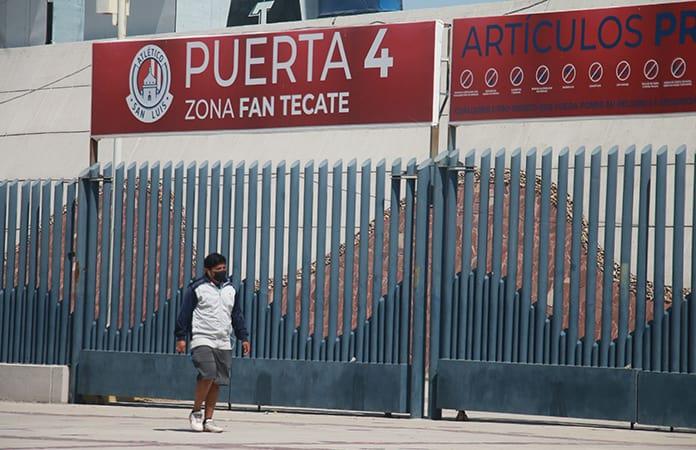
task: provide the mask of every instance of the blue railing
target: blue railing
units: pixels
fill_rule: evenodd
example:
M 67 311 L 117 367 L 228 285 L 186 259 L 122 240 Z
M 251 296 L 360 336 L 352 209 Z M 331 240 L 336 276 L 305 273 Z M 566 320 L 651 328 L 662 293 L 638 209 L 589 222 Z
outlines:
M 643 369 L 669 372 L 696 373 L 696 311 L 684 286 L 685 269 L 696 279 L 696 243 L 692 225 L 691 257 L 685 247 L 685 210 L 696 220 L 695 191 L 687 198 L 687 152 L 683 146 L 673 153 L 673 164 L 666 149 L 636 151 L 632 146 L 623 152 L 595 150 L 587 157 L 585 150 L 553 152 L 467 153 L 461 162 L 459 152 L 442 153 L 435 161 L 379 162 L 294 163 L 166 163 L 93 166 L 72 181 L 0 181 L 0 254 L 4 257 L 0 279 L 0 362 L 74 365 L 82 349 L 174 353 L 173 327 L 185 285 L 203 272 L 202 260 L 210 250 L 229 255 L 232 279 L 238 286 L 255 358 L 410 364 L 412 415 L 421 416 L 426 378 L 435 379 L 441 358 Z M 671 236 L 669 240 L 666 207 L 670 206 Z M 665 276 L 670 261 L 672 277 Z

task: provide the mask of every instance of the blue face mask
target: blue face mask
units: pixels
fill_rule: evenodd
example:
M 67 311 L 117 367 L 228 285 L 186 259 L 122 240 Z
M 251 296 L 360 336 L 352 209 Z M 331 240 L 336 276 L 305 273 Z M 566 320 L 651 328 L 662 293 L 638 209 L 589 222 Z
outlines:
M 224 283 L 227 279 L 228 277 L 226 272 L 224 271 L 218 271 L 216 272 L 212 272 L 214 280 L 219 283 Z

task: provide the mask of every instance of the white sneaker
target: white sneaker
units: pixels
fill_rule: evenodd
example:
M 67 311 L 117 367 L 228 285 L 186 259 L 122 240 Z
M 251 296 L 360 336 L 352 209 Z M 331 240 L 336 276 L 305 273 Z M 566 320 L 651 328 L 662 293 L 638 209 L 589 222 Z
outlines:
M 203 420 L 203 414 L 201 410 L 197 411 L 192 411 L 189 416 L 190 424 L 192 430 L 195 431 L 200 432 L 204 431 Z
M 220 427 L 216 425 L 212 419 L 206 419 L 203 424 L 204 430 L 204 431 L 209 432 L 218 433 L 223 432 L 223 428 Z

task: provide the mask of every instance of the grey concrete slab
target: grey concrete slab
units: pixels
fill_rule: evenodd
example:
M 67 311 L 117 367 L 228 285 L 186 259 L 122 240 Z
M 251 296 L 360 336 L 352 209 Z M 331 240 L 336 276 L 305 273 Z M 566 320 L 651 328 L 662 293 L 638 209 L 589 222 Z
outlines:
M 187 417 L 189 404 L 176 404 L 143 406 L 139 404 L 98 406 L 92 405 L 45 405 L 0 402 L 0 449 L 47 449 L 70 448 L 126 449 L 139 448 L 195 449 L 199 448 L 218 449 L 226 448 L 247 449 L 459 449 L 535 448 L 650 449 L 662 448 L 679 449 L 696 448 L 696 432 L 684 430 L 670 432 L 665 429 L 645 428 L 630 430 L 626 423 L 524 417 L 498 414 L 469 413 L 471 420 L 467 422 L 455 422 L 453 411 L 445 411 L 445 421 L 415 420 L 364 415 L 360 416 L 309 413 L 238 410 L 234 411 L 218 410 L 214 418 L 227 431 L 219 434 L 189 432 Z
M 67 366 L 18 364 L 6 364 L 2 363 L 0 369 L 0 400 L 6 400 L 28 402 L 59 403 L 66 403 L 68 399 L 68 388 L 69 370 Z

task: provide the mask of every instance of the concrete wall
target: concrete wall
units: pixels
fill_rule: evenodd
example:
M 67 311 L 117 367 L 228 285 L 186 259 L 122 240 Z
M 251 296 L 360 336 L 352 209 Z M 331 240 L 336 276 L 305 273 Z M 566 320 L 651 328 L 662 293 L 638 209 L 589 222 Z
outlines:
M 0 400 L 9 401 L 52 403 L 67 403 L 68 399 L 69 377 L 69 371 L 68 366 L 15 364 L 7 364 L 1 363 L 0 368 Z

